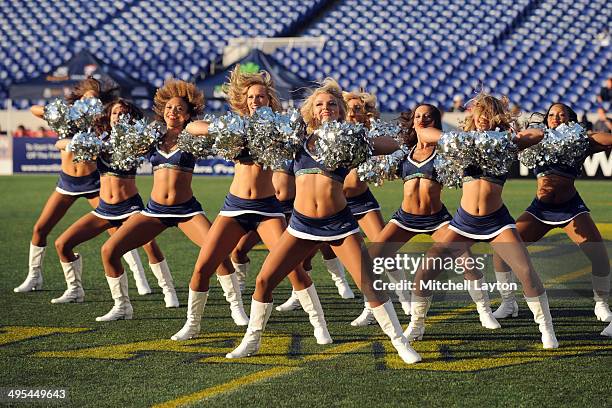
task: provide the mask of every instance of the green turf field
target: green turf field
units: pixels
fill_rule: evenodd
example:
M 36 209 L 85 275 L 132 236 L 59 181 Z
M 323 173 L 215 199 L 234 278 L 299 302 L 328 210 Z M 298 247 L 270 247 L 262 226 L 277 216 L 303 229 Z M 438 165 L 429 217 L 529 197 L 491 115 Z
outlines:
M 146 270 L 154 295 L 138 296 L 130 276 L 134 320 L 103 323 L 95 322 L 94 318 L 107 312 L 112 303 L 98 254 L 105 235 L 78 248 L 83 257 L 86 296 L 84 304 L 50 305 L 50 299 L 61 294 L 66 287 L 52 241 L 71 223 L 89 209 L 86 201 L 80 200 L 52 232 L 45 261 L 44 291 L 25 294 L 12 293 L 27 273 L 27 255 L 32 226 L 55 184 L 56 176 L 0 176 L 0 275 L 2 283 L 0 334 L 1 387 L 68 388 L 70 402 L 46 406 L 106 407 L 177 406 L 189 405 L 217 407 L 262 406 L 277 407 L 484 406 L 612 406 L 609 371 L 612 366 L 612 339 L 598 336 L 605 324 L 597 322 L 592 312 L 592 300 L 588 296 L 590 269 L 585 257 L 572 246 L 560 248 L 556 244 L 569 241 L 563 236 L 552 234 L 532 249 L 535 263 L 548 287 L 560 349 L 553 351 L 542 351 L 538 330 L 524 301 L 520 302 L 520 318 L 502 321 L 502 329 L 494 332 L 482 328 L 467 295 L 437 297 L 430 312 L 425 339 L 413 345 L 425 360 L 413 366 L 403 365 L 378 327 L 354 328 L 348 324 L 361 312 L 362 300 L 341 300 L 318 256 L 315 261 L 314 277 L 334 342 L 328 346 L 316 345 L 307 316 L 301 311 L 285 313 L 272 312 L 259 356 L 229 362 L 222 357 L 240 341 L 244 330 L 234 326 L 219 285 L 213 283 L 199 338 L 178 344 L 168 339 L 184 324 L 186 308 L 166 310 L 152 274 Z M 181 302 L 187 302 L 187 285 L 198 251 L 177 229 L 167 230 L 158 240 L 172 269 Z M 612 240 L 612 192 L 610 181 L 578 181 L 578 187 L 606 239 Z M 231 179 L 195 177 L 194 190 L 212 220 L 221 206 Z M 505 202 L 515 218 L 531 202 L 535 189 L 535 181 L 510 181 L 505 188 Z M 401 202 L 401 183 L 395 182 L 373 190 L 387 219 Z M 446 191 L 443 198 L 451 213 L 457 208 L 458 192 Z M 253 271 L 257 271 L 267 252 L 261 249 L 251 252 Z M 137 180 L 145 200 L 151 187 L 152 177 L 141 177 Z M 285 300 L 290 288 L 285 281 L 275 293 L 277 304 Z M 244 298 L 248 314 L 255 273 L 251 274 Z M 488 268 L 488 282 L 494 279 L 492 268 Z M 406 315 L 401 317 L 404 327 L 408 322 Z

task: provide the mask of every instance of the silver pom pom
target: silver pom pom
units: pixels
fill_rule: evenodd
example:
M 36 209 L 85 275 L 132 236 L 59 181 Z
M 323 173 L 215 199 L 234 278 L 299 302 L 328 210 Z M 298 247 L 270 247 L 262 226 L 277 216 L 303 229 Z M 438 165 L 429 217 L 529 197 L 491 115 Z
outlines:
M 365 128 L 360 124 L 352 124 L 345 122 L 326 122 L 318 129 L 314 133 L 317 137 L 315 144 L 316 153 L 318 157 L 327 168 L 333 170 L 342 167 L 351 169 L 366 161 L 372 154 L 372 148 Z
M 491 131 L 481 132 L 458 132 L 453 131 L 443 133 L 438 143 L 436 156 L 434 163 L 440 182 L 447 187 L 454 188 L 461 187 L 464 170 L 472 164 L 482 169 L 485 173 L 499 176 L 507 173 L 516 157 L 518 149 L 512 141 L 512 135 L 508 132 Z
M 404 145 L 402 148 L 388 155 L 383 155 L 373 156 L 367 161 L 359 165 L 357 169 L 357 173 L 361 181 L 372 183 L 377 186 L 381 186 L 386 180 L 393 180 L 398 178 L 398 168 L 403 159 L 405 158 L 408 152 Z
M 143 156 L 147 154 L 154 146 L 158 145 L 163 137 L 162 125 L 158 122 L 147 123 L 144 118 L 133 123 L 128 115 L 124 115 L 112 129 L 109 142 L 110 146 L 109 150 L 111 154 L 110 158 L 112 167 L 127 171 L 139 166 L 143 160 Z
M 562 124 L 555 129 L 544 129 L 545 134 L 543 139 L 537 144 L 523 150 L 518 155 L 520 162 L 528 168 L 532 168 L 548 164 L 559 163 L 573 167 L 580 166 L 588 152 L 589 146 L 589 140 L 584 128 L 578 124 L 571 122 L 567 124 Z
M 99 156 L 103 149 L 103 142 L 94 132 L 83 131 L 85 132 L 77 132 L 66 147 L 66 151 L 73 153 L 73 162 L 93 161 L 98 156 Z
M 180 150 L 190 153 L 198 158 L 204 158 L 215 154 L 213 148 L 214 138 L 205 136 L 195 136 L 184 130 L 183 130 L 178 137 L 178 141 L 177 145 Z
M 58 134 L 58 139 L 70 138 L 77 130 L 73 123 L 69 120 L 68 114 L 70 107 L 61 99 L 55 99 L 55 100 L 46 105 L 44 109 L 44 119 L 54 131 Z
M 485 173 L 500 176 L 508 173 L 513 163 L 517 158 L 518 149 L 512 140 L 513 138 L 509 132 L 491 131 L 485 132 L 474 132 L 474 143 L 477 154 L 477 164 Z
M 216 139 L 213 146 L 218 156 L 228 160 L 232 160 L 239 155 L 242 150 L 246 147 L 246 139 L 248 120 L 233 112 L 227 112 L 224 116 L 215 118 L 211 121 L 208 128 L 209 135 Z
M 305 127 L 300 114 L 296 109 L 291 109 L 285 113 L 275 113 L 268 107 L 263 107 L 258 109 L 250 119 L 247 134 L 249 150 L 255 160 L 266 168 L 278 169 L 282 167 L 285 161 L 292 159 L 299 148 L 305 131 Z
M 92 127 L 94 121 L 103 111 L 103 106 L 101 101 L 97 98 L 85 98 L 87 99 L 76 100 L 70 108 L 68 112 L 68 118 L 81 130 Z
M 403 143 L 401 136 L 401 128 L 398 124 L 390 122 L 385 122 L 381 120 L 377 119 L 372 119 L 370 122 L 370 128 L 368 133 L 368 137 L 372 138 L 385 137 L 389 137 L 395 139 L 401 146 Z

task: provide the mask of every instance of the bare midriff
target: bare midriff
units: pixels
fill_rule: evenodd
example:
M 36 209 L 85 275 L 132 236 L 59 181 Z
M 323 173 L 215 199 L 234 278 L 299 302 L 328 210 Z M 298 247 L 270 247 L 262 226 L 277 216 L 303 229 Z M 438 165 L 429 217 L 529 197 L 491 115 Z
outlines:
M 323 218 L 336 214 L 345 208 L 347 204 L 343 191 L 343 183 L 321 174 L 305 174 L 296 177 L 296 199 L 294 205 L 296 211 L 306 216 L 314 218 Z
M 539 200 L 545 203 L 554 204 L 560 204 L 569 201 L 576 193 L 574 182 L 574 179 L 554 174 L 547 175 L 537 178 L 537 190 L 536 195 Z
M 95 161 L 90 161 L 75 163 L 73 161 L 73 153 L 61 149 L 61 168 L 64 173 L 70 176 L 75 177 L 80 177 L 87 176 L 97 170 L 97 166 Z
M 162 168 L 154 171 L 153 184 L 153 188 L 151 194 L 151 198 L 157 203 L 168 206 L 181 204 L 186 202 L 193 197 L 193 192 L 191 187 L 192 177 L 192 173 L 170 168 Z
M 441 194 L 442 186 L 437 182 L 424 178 L 415 178 L 404 182 L 402 208 L 405 212 L 416 215 L 431 215 L 437 213 L 442 209 Z
M 230 188 L 229 192 L 235 196 L 245 199 L 256 199 L 274 196 L 276 192 L 275 188 L 272 182 L 272 177 L 273 173 L 271 169 L 264 170 L 261 165 L 254 163 L 238 163 L 235 164 L 235 173 Z
M 483 179 L 478 179 L 463 183 L 463 192 L 461 200 L 461 207 L 468 213 L 475 216 L 482 216 L 491 214 L 501 208 L 503 204 L 502 196 L 503 186 L 488 181 Z

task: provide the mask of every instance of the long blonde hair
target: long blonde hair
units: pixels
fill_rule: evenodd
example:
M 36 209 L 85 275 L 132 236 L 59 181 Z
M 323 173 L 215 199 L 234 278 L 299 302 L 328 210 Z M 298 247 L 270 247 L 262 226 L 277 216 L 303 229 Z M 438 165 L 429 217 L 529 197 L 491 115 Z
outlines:
M 509 130 L 516 127 L 516 122 L 517 116 L 511 112 L 508 98 L 505 96 L 498 98 L 484 92 L 481 92 L 474 98 L 467 103 L 468 107 L 468 112 L 463 124 L 464 131 L 473 131 L 477 129 L 474 119 L 475 114 L 481 115 L 487 118 L 489 122 L 490 130 L 498 128 L 502 130 Z
M 276 112 L 282 111 L 282 106 L 276 92 L 273 81 L 270 75 L 267 71 L 261 71 L 257 73 L 246 73 L 240 71 L 240 64 L 237 64 L 234 69 L 230 74 L 229 83 L 225 84 L 225 90 L 228 95 L 228 101 L 233 111 L 246 117 L 250 114 L 247 103 L 247 94 L 250 87 L 256 85 L 261 85 L 265 87 L 268 96 L 270 108 Z
M 310 133 L 319 128 L 321 124 L 314 114 L 314 102 L 316 97 L 321 94 L 327 93 L 334 97 L 339 107 L 339 121 L 345 121 L 346 118 L 347 106 L 343 96 L 342 90 L 338 83 L 332 78 L 329 77 L 324 79 L 319 88 L 314 89 L 304 102 L 300 110 L 305 123 L 307 124 L 307 132 Z

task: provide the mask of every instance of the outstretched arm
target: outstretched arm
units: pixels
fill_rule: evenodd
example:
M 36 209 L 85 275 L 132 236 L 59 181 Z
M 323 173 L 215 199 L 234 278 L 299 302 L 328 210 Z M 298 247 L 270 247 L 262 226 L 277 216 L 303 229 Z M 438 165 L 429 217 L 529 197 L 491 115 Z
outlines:
M 207 136 L 208 134 L 208 129 L 209 123 L 201 120 L 197 121 L 194 121 L 189 123 L 185 128 L 186 131 L 191 134 L 195 136 Z
M 44 116 L 44 106 L 38 105 L 33 105 L 30 109 L 30 110 L 33 115 L 42 119 Z
M 442 134 L 441 130 L 434 128 L 417 128 L 416 131 L 418 138 L 420 142 L 429 144 L 433 143 L 437 143 L 440 138 Z
M 537 128 L 529 128 L 519 132 L 515 135 L 513 139 L 514 143 L 518 146 L 519 150 L 525 149 L 538 143 L 543 139 L 544 135 L 544 130 Z
M 592 153 L 595 153 L 603 151 L 608 151 L 612 150 L 612 133 L 594 133 L 589 136 L 590 143 L 591 145 L 590 149 Z
M 372 139 L 373 151 L 373 155 L 386 155 L 394 152 L 400 148 L 399 143 L 394 139 L 390 137 L 380 137 Z

